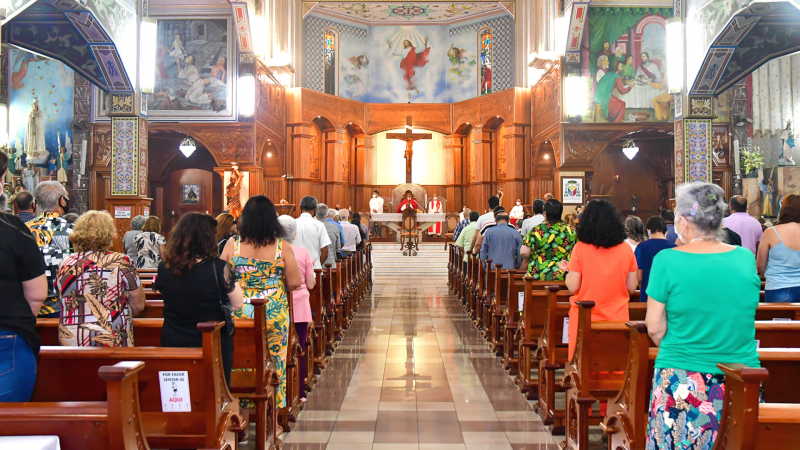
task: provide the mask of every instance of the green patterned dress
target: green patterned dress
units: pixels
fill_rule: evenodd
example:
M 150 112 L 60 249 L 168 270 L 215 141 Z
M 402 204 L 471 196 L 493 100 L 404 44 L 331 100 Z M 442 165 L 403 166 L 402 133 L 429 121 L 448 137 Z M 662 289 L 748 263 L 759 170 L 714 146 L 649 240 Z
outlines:
M 247 258 L 240 256 L 240 237 L 235 237 L 234 255 L 231 260 L 234 272 L 243 291 L 244 303 L 243 308 L 235 313 L 236 318 L 254 318 L 254 308 L 250 303 L 250 299 L 267 299 L 266 308 L 266 313 L 269 353 L 276 365 L 280 380 L 280 384 L 276 391 L 276 407 L 286 407 L 286 362 L 289 333 L 289 314 L 286 288 L 282 276 L 285 269 L 284 262 L 281 257 L 282 240 L 278 238 L 277 243 L 275 260 L 269 261 Z M 244 400 L 239 402 L 245 407 L 250 407 L 251 403 Z
M 531 247 L 531 258 L 527 275 L 532 276 L 538 281 L 564 281 L 565 275 L 563 271 L 559 269 L 558 263 L 563 260 L 569 260 L 572 249 L 576 242 L 576 236 L 573 228 L 562 222 L 551 224 L 545 222 L 534 227 L 523 240 L 523 245 Z

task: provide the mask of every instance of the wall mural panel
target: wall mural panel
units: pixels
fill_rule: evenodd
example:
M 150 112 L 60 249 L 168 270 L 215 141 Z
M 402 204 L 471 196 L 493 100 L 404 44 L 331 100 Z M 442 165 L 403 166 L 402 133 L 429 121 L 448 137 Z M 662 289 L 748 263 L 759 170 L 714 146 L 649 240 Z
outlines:
M 674 98 L 668 92 L 666 58 L 666 19 L 672 15 L 670 8 L 589 8 L 589 58 L 582 61 L 582 69 L 589 93 L 588 108 L 581 119 L 585 122 L 633 122 L 674 121 Z
M 74 76 L 73 70 L 59 61 L 46 59 L 25 51 L 13 49 L 10 55 L 11 86 L 9 112 L 9 145 L 15 149 L 18 157 L 27 151 L 27 161 L 37 165 L 47 167 L 51 156 L 58 158 L 59 147 L 65 147 L 70 158 L 72 153 L 73 94 Z M 34 111 L 34 103 L 37 104 L 38 113 Z
M 232 115 L 233 82 L 235 75 L 235 70 L 231 62 L 233 52 L 229 19 L 190 19 L 188 20 L 158 20 L 155 93 L 148 96 L 148 108 L 150 116 L 156 118 L 175 117 L 184 118 L 193 116 L 208 118 Z
M 338 96 L 371 103 L 451 103 L 476 97 L 479 93 L 479 30 L 490 30 L 493 41 L 489 58 L 485 58 L 484 79 L 491 88 L 485 89 L 487 93 L 510 88 L 514 86 L 514 18 L 507 15 L 492 17 L 470 23 L 449 25 L 367 26 L 310 15 L 304 19 L 304 37 L 306 50 L 305 87 L 322 92 L 330 91 L 330 86 L 325 87 L 325 31 L 333 27 L 338 35 L 337 56 L 338 82 Z

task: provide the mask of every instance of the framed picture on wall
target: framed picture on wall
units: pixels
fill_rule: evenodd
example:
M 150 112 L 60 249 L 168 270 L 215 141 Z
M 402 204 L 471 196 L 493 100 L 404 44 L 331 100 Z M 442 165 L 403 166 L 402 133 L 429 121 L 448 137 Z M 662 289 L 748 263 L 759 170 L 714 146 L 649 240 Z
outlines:
M 200 192 L 201 186 L 196 184 L 188 184 L 183 186 L 182 203 L 187 204 L 200 204 Z
M 561 185 L 562 203 L 565 205 L 584 205 L 586 200 L 584 189 L 584 176 L 567 176 L 561 178 Z

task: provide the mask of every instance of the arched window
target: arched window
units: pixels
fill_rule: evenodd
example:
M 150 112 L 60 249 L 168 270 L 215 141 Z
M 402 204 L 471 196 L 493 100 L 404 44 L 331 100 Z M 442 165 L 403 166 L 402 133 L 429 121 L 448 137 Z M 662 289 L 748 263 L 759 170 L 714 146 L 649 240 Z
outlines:
M 338 56 L 338 34 L 334 29 L 330 28 L 325 30 L 324 52 L 324 93 L 333 95 L 337 95 L 338 85 L 338 66 L 337 62 Z
M 479 80 L 478 95 L 481 96 L 492 93 L 492 51 L 493 45 L 492 30 L 488 28 L 482 28 L 478 33 L 478 48 L 480 59 L 478 68 L 479 74 Z

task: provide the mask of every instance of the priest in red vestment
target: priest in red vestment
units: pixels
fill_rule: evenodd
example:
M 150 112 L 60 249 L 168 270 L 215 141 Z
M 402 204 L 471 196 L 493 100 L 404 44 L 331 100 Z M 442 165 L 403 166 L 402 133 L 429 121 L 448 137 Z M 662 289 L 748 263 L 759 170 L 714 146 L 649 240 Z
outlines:
M 440 213 L 444 212 L 442 204 L 438 199 L 438 197 L 434 194 L 432 201 L 429 202 L 428 207 L 428 213 Z M 431 234 L 441 234 L 442 224 L 443 223 L 439 222 L 429 228 L 428 233 Z
M 405 196 L 399 205 L 396 212 L 399 213 L 403 212 L 405 209 L 409 208 L 417 210 L 417 209 L 421 209 L 419 203 L 415 200 L 413 195 L 411 191 L 407 190 L 405 193 Z
M 415 90 L 418 95 L 419 91 L 417 87 L 415 74 L 416 68 L 425 66 L 429 60 L 430 47 L 427 46 L 428 39 L 425 36 L 424 44 L 426 48 L 423 52 L 417 53 L 415 48 L 409 40 L 403 40 L 403 48 L 396 51 L 392 50 L 391 41 L 386 41 L 393 55 L 401 57 L 400 67 L 403 72 L 403 76 L 406 86 L 407 91 Z

